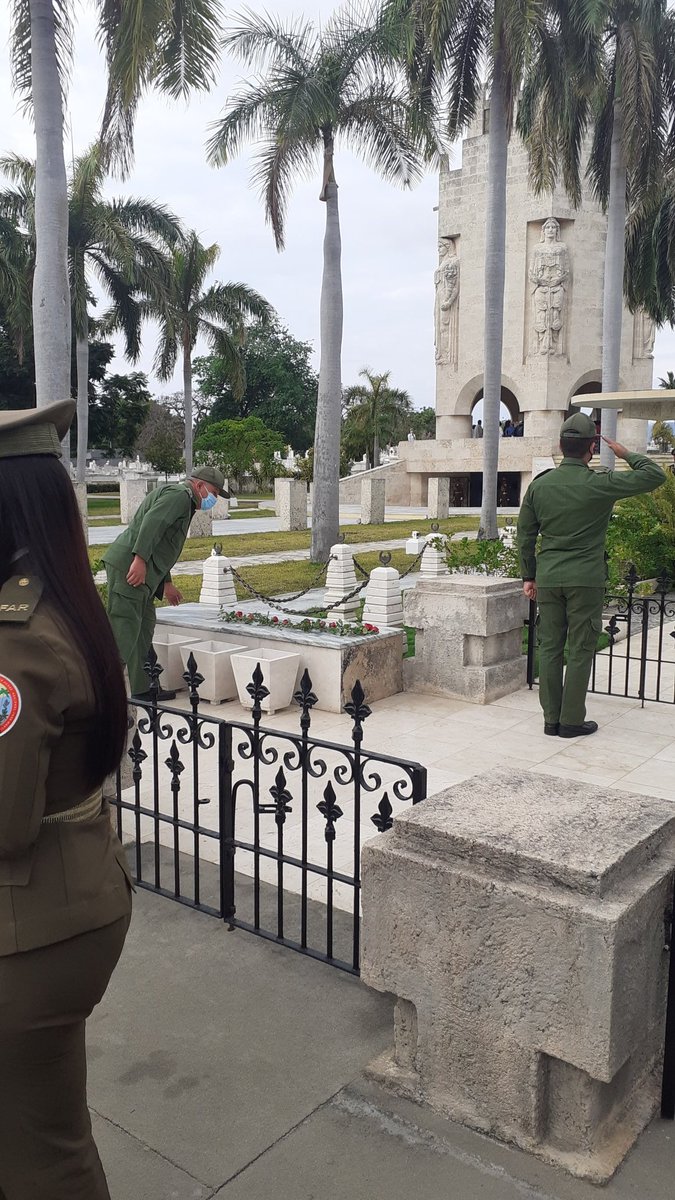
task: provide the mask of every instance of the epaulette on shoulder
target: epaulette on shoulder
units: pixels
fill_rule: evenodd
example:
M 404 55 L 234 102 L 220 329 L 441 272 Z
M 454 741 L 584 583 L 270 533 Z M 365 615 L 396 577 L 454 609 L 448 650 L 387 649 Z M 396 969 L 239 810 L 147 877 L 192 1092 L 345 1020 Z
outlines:
M 556 468 L 555 467 L 551 468 L 547 468 L 539 473 L 533 478 L 532 483 L 539 479 L 550 473 L 554 472 Z
M 608 474 L 610 473 L 610 468 L 603 466 L 598 466 L 593 469 L 594 473 L 601 475 Z
M 0 591 L 0 623 L 28 623 L 33 615 L 41 597 L 43 585 L 37 578 L 24 575 L 17 575 L 8 580 Z

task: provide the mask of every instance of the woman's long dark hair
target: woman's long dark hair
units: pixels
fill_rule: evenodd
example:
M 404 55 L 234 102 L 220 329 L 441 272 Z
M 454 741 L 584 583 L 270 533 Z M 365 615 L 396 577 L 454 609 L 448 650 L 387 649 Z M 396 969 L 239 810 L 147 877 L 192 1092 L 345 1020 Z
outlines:
M 88 786 L 95 788 L 117 769 L 124 749 L 127 731 L 127 704 L 121 660 L 105 610 L 95 587 L 74 489 L 61 462 L 51 455 L 0 458 L 0 585 L 22 566 L 13 566 L 12 557 L 20 551 L 27 551 L 31 569 L 43 584 L 43 597 L 48 600 L 63 627 L 71 636 L 87 667 L 95 699 L 95 727 L 92 731 L 87 749 Z

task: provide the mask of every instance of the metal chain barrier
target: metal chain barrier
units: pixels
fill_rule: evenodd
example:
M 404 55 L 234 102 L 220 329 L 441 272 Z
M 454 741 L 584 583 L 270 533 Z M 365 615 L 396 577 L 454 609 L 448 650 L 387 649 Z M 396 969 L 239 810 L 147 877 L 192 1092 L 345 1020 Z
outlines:
M 355 555 L 352 555 L 353 562 L 356 569 L 365 579 L 369 579 L 370 575 L 368 571 L 360 564 Z
M 272 597 L 266 596 L 255 589 L 238 573 L 236 569 L 230 566 L 229 570 L 234 578 L 255 598 L 269 604 L 276 610 L 295 616 L 308 617 L 307 610 L 296 610 L 288 607 Z M 355 596 L 366 586 L 369 581 L 365 580 L 348 593 L 329 605 L 321 605 L 322 610 L 331 611 Z M 295 596 L 288 599 L 299 598 Z M 304 592 L 297 595 L 304 595 Z M 309 588 L 304 591 L 312 590 Z
M 298 599 L 312 590 L 326 573 L 330 562 L 334 560 L 336 556 L 330 556 L 329 560 L 322 566 L 317 574 L 307 587 L 301 591 L 286 598 L 288 602 Z M 275 605 L 275 598 L 267 596 L 257 591 L 243 579 L 232 566 L 224 568 L 224 572 L 230 571 L 248 591 L 258 599 Z

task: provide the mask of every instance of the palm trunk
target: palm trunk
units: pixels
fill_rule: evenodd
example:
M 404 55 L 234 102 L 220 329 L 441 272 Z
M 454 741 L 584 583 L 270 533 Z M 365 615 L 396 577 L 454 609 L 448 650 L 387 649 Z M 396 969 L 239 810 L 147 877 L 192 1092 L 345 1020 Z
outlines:
M 313 561 L 324 562 L 329 558 L 331 546 L 336 543 L 339 531 L 339 484 L 340 428 L 342 394 L 341 377 L 341 353 L 343 322 L 343 302 L 341 272 L 341 244 L 337 185 L 333 180 L 325 184 L 323 195 L 326 205 L 326 227 L 323 248 L 323 273 L 320 308 L 320 366 L 314 449 L 314 483 L 311 556 Z
M 373 445 L 373 467 L 378 467 L 380 463 L 380 453 L 379 432 L 376 427 L 374 432 Z
M 76 342 L 77 396 L 77 429 L 78 435 L 76 477 L 78 483 L 86 482 L 86 466 L 88 442 L 89 409 L 88 378 L 89 357 L 88 326 L 87 322 L 83 333 L 78 332 Z
M 602 372 L 602 392 L 615 392 L 619 389 L 623 304 L 623 280 L 624 272 L 627 174 L 622 142 L 623 123 L 621 101 L 616 98 L 614 103 L 610 166 L 610 179 L 603 301 Z M 615 440 L 617 427 L 617 410 L 603 409 L 601 413 L 601 430 L 603 435 Z M 614 453 L 601 441 L 600 460 L 602 465 L 611 468 L 614 464 Z
M 499 425 L 501 389 L 505 268 L 507 151 L 508 144 L 502 51 L 498 50 L 495 56 L 490 103 L 489 142 L 484 286 L 485 292 L 483 419 L 483 486 L 479 538 L 492 539 L 497 538 L 497 483 L 500 430 Z
M 193 427 L 192 404 L 192 370 L 191 355 L 192 349 L 189 336 L 185 336 L 183 346 L 183 371 L 184 393 L 185 441 L 185 465 L 186 473 L 189 477 L 193 468 Z
M 71 316 L 67 259 L 68 231 L 68 197 L 63 145 L 63 118 L 61 89 L 58 75 L 52 0 L 30 0 L 32 80 L 32 91 L 36 138 L 35 224 L 36 230 L 36 259 L 33 284 L 33 322 L 37 404 L 41 406 L 71 396 Z

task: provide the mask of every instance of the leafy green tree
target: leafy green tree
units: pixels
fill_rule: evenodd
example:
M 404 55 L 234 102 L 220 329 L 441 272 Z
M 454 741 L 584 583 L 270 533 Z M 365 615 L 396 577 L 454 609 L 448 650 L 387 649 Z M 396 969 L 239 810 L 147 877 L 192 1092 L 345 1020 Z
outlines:
M 202 245 L 196 232 L 191 231 L 172 253 L 170 279 L 164 298 L 150 299 L 142 306 L 144 315 L 155 319 L 159 324 L 159 340 L 155 363 L 155 371 L 160 379 L 169 380 L 173 374 L 178 357 L 182 356 L 185 421 L 185 461 L 188 474 L 193 466 L 192 357 L 197 338 L 201 336 L 227 365 L 235 392 L 242 394 L 245 387 L 245 372 L 243 354 L 247 324 L 254 319 L 264 323 L 270 320 L 273 310 L 267 301 L 256 291 L 241 283 L 213 283 L 205 288 L 205 282 L 221 252 L 216 244 L 206 247 Z
M 12 0 L 12 66 L 15 90 L 32 108 L 36 137 L 36 211 L 37 255 L 32 288 L 37 401 L 38 405 L 68 394 L 71 329 L 67 251 L 69 214 L 64 149 L 63 100 L 73 53 L 76 0 Z M 184 98 L 193 90 L 207 89 L 213 82 L 221 41 L 219 0 L 93 0 L 99 19 L 99 38 L 107 61 L 107 94 L 101 129 L 108 159 L 126 170 L 133 154 L 133 129 L 136 110 L 142 94 L 153 86 L 173 97 Z
M 365 367 L 358 374 L 367 382 L 345 388 L 344 401 L 348 418 L 357 429 L 361 429 L 365 437 L 369 454 L 372 448 L 372 466 L 378 466 L 380 459 L 380 446 L 382 441 L 399 441 L 408 427 L 412 408 L 410 397 L 406 391 L 389 387 L 390 371 L 377 375 Z
M 428 405 L 423 408 L 412 412 L 410 420 L 410 427 L 417 439 L 431 439 L 435 438 L 436 430 L 436 409 Z
M 226 420 L 205 426 L 195 439 L 195 455 L 198 463 L 218 466 L 228 478 L 240 482 L 244 474 L 253 474 L 259 481 L 271 479 L 279 473 L 275 465 L 275 452 L 283 452 L 285 443 L 281 434 L 268 428 L 258 417 L 250 416 L 240 420 Z
M 126 457 L 132 454 L 141 430 L 149 415 L 152 399 L 145 374 L 136 371 L 127 375 L 115 374 L 107 377 L 100 386 L 90 412 L 90 443 L 112 455 L 118 453 Z
M 318 385 L 318 378 L 311 365 L 311 344 L 297 340 L 279 321 L 273 321 L 267 326 L 252 326 L 247 330 L 243 353 L 246 387 L 240 398 L 235 393 L 226 362 L 216 355 L 195 359 L 194 371 L 200 395 L 213 403 L 207 420 L 216 421 L 255 415 L 271 428 L 277 429 L 297 452 L 304 454 L 313 441 Z
M 165 408 L 153 402 L 145 422 L 138 436 L 135 447 L 136 452 L 146 459 L 157 470 L 167 475 L 179 473 L 184 466 L 183 447 L 184 426 L 180 420 Z
M 675 444 L 675 436 L 670 425 L 663 421 L 655 421 L 652 431 L 652 438 L 660 450 L 664 453 L 668 452 Z
M 315 475 L 311 555 L 315 561 L 326 561 L 338 535 L 340 426 L 342 395 L 341 370 L 343 303 L 341 272 L 341 241 L 334 157 L 339 142 L 364 158 L 386 179 L 408 186 L 420 173 L 417 141 L 406 102 L 378 28 L 363 28 L 346 8 L 317 30 L 307 19 L 285 25 L 272 16 L 247 12 L 223 40 L 253 70 L 248 81 L 229 102 L 224 116 L 216 123 L 208 148 L 210 161 L 224 166 L 249 142 L 260 144 L 255 173 L 278 250 L 283 248 L 286 207 L 294 180 L 316 170 L 318 159 L 323 165 L 320 199 L 326 204 L 326 227 L 323 251 L 320 365 L 315 436 Z

